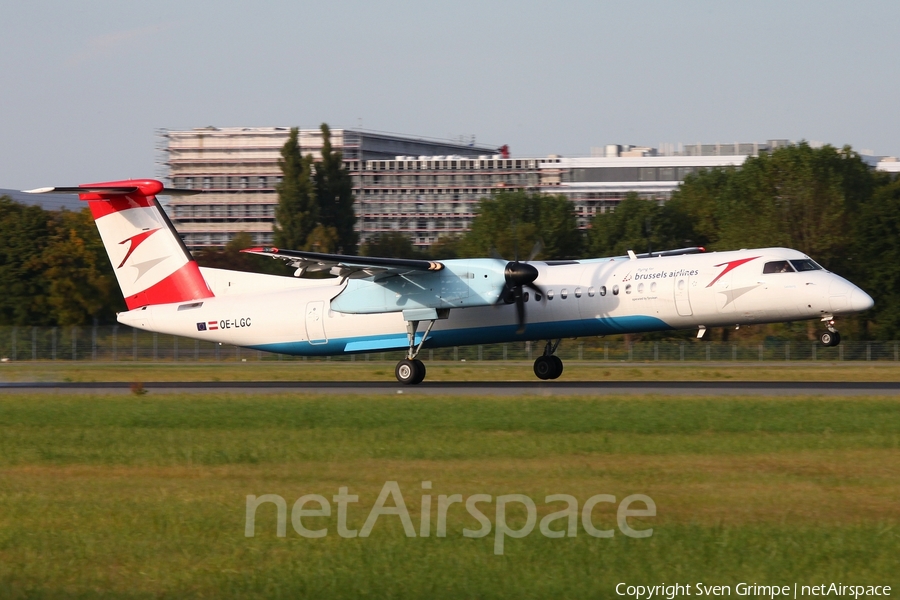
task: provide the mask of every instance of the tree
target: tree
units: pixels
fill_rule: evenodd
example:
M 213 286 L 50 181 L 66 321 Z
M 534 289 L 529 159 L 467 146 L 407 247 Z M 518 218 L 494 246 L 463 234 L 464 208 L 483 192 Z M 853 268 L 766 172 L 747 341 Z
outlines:
M 422 254 L 416 250 L 409 237 L 399 232 L 392 232 L 378 235 L 373 241 L 363 244 L 360 250 L 361 255 L 366 256 L 396 258 L 423 258 Z
M 616 206 L 614 211 L 597 214 L 592 220 L 588 235 L 590 255 L 597 257 L 623 255 L 629 250 L 641 251 L 646 248 L 648 237 L 646 227 L 658 209 L 655 203 L 640 199 L 636 193 L 631 192 Z
M 660 206 L 656 200 L 640 199 L 636 193 L 630 192 L 618 205 L 614 211 L 596 215 L 592 221 L 588 236 L 588 251 L 593 257 L 621 256 L 631 250 L 637 253 L 674 249 L 693 244 L 694 235 L 689 218 L 675 207 L 668 204 Z
M 49 233 L 48 213 L 38 206 L 28 206 L 15 202 L 7 196 L 0 196 L 0 290 L 0 325 L 44 325 L 53 323 L 46 303 L 47 281 L 43 273 L 43 265 L 39 259 L 46 245 Z
M 522 192 L 502 192 L 480 202 L 477 215 L 461 245 L 462 254 L 470 256 L 488 256 L 495 251 L 505 258 L 512 259 L 517 255 L 521 261 L 527 259 L 537 241 L 541 241 L 542 249 L 535 258 L 548 259 L 577 258 L 582 250 L 582 236 L 577 227 L 577 221 L 570 202 L 565 196 L 533 194 Z
M 720 221 L 725 210 L 726 188 L 733 183 L 737 170 L 733 167 L 703 170 L 696 174 L 689 175 L 673 194 L 672 198 L 665 203 L 670 215 L 678 215 L 687 220 L 692 244 L 706 247 L 715 246 L 719 240 L 721 232 Z
M 337 251 L 347 254 L 355 254 L 358 237 L 354 229 L 356 220 L 352 190 L 352 181 L 348 171 L 344 166 L 342 152 L 334 149 L 331 143 L 330 129 L 324 122 L 321 126 L 323 141 L 321 161 L 315 164 L 315 186 L 319 215 L 319 223 L 326 227 L 333 227 L 337 234 Z
M 900 178 L 884 179 L 874 192 L 871 200 L 861 205 L 856 223 L 853 255 L 858 258 L 854 267 L 855 282 L 872 295 L 875 305 L 869 316 L 873 323 L 871 333 L 880 339 L 897 339 L 900 334 Z
M 440 236 L 437 241 L 430 246 L 425 254 L 427 258 L 438 260 L 446 260 L 459 258 L 462 254 L 462 248 L 464 237 L 458 234 Z
M 338 252 L 341 248 L 338 233 L 335 227 L 331 226 L 327 226 L 320 223 L 313 230 L 307 239 L 307 242 L 302 249 L 308 251 L 327 253 L 333 253 Z
M 41 255 L 35 259 L 43 272 L 42 276 L 47 281 L 46 303 L 53 322 L 61 326 L 87 324 L 91 322 L 114 321 L 115 312 L 126 309 L 113 270 L 89 209 L 85 208 L 78 212 L 60 211 L 51 214 L 49 240 Z
M 239 271 L 274 274 L 279 275 L 288 275 L 289 271 L 285 268 L 285 263 L 281 260 L 240 252 L 254 245 L 250 233 L 242 232 L 234 236 L 224 248 L 207 247 L 192 253 L 199 266 Z
M 38 206 L 27 206 L 2 196 L 0 204 L 0 284 L 4 292 L 0 297 L 0 324 L 25 325 L 78 325 L 98 321 L 113 321 L 116 312 L 125 309 L 113 270 L 89 210 L 85 208 L 80 211 L 46 211 Z
M 720 251 L 748 247 L 787 246 L 805 252 L 828 268 L 835 270 L 847 268 L 847 259 L 853 233 L 848 223 L 872 194 L 873 184 L 870 170 L 856 153 L 848 147 L 838 150 L 830 146 L 814 149 L 804 142 L 747 159 L 740 169 L 709 170 L 688 178 L 673 196 L 672 207 L 686 212 L 694 224 L 699 243 Z
M 309 235 L 318 223 L 318 207 L 315 188 L 311 179 L 312 158 L 301 156 L 298 140 L 299 128 L 292 128 L 288 140 L 282 148 L 279 163 L 283 175 L 282 180 L 277 186 L 278 202 L 275 213 L 276 221 L 274 228 L 274 242 L 276 246 L 291 249 L 300 249 L 305 246 Z

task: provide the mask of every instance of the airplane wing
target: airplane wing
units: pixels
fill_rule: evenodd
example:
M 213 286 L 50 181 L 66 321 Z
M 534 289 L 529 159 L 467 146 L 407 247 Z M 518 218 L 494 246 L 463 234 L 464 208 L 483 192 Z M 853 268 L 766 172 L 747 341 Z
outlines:
M 273 247 L 257 247 L 242 250 L 242 252 L 280 259 L 296 269 L 294 275 L 299 277 L 308 272 L 326 272 L 343 278 L 360 279 L 399 275 L 415 272 L 433 272 L 442 270 L 445 266 L 439 262 L 425 260 L 366 257 L 310 252 L 278 249 Z

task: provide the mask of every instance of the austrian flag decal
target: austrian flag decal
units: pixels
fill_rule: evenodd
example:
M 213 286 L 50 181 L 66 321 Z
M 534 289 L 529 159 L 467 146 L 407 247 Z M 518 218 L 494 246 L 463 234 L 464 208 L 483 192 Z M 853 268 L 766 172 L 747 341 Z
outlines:
M 213 331 L 219 329 L 219 325 L 217 321 L 211 321 L 207 322 L 201 322 L 196 324 L 198 331 L 206 331 L 208 330 Z

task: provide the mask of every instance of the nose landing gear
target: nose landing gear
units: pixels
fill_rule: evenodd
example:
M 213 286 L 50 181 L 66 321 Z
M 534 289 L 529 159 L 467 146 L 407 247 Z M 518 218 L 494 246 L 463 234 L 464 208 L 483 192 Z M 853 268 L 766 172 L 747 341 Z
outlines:
M 841 339 L 839 332 L 835 331 L 834 332 L 826 331 L 821 334 L 820 339 L 823 345 L 829 347 L 836 346 L 840 343 Z
M 820 335 L 820 340 L 824 346 L 829 347 L 837 346 L 841 340 L 841 336 L 834 326 L 834 321 L 831 316 L 827 316 L 821 320 L 825 322 L 827 330 Z
M 563 373 L 563 364 L 560 358 L 554 354 L 562 339 L 559 339 L 554 343 L 548 340 L 544 349 L 543 355 L 537 358 L 534 363 L 534 372 L 537 377 L 543 380 L 556 379 Z

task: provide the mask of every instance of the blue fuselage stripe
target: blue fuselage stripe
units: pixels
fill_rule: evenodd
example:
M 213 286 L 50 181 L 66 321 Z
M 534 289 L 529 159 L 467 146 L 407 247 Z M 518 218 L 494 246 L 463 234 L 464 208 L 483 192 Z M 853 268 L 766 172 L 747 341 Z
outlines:
M 580 337 L 671 330 L 670 326 L 660 319 L 648 316 L 624 316 L 582 320 L 542 322 L 528 324 L 524 334 L 517 334 L 517 325 L 511 325 L 433 330 L 429 335 L 423 347 L 430 348 L 522 341 Z M 382 335 L 336 338 L 314 344 L 304 341 L 275 343 L 250 346 L 255 349 L 292 355 L 324 356 L 348 353 L 359 353 L 401 349 L 408 348 L 408 338 L 403 333 Z M 416 343 L 421 342 L 422 332 L 416 334 Z

